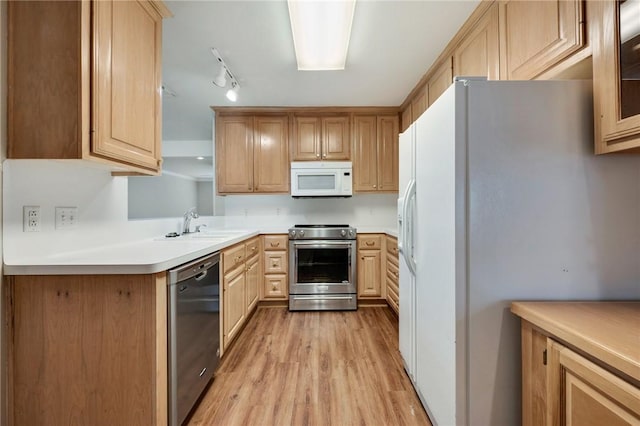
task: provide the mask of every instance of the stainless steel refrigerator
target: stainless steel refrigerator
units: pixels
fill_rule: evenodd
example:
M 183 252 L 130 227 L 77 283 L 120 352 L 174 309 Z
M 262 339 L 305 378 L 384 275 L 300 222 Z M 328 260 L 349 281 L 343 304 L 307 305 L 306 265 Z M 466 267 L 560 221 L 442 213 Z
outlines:
M 400 263 L 400 349 L 407 371 L 434 425 L 471 425 L 492 426 L 520 424 L 520 351 L 519 320 L 508 311 L 511 300 L 536 299 L 640 299 L 640 156 L 624 155 L 594 156 L 591 81 L 488 81 L 476 78 L 459 78 L 400 138 L 400 196 L 398 204 Z

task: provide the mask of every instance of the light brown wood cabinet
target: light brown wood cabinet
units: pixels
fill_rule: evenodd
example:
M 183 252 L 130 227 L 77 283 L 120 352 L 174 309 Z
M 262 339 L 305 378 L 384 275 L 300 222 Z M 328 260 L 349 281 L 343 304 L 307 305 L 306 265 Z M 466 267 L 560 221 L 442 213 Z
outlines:
M 510 80 L 529 80 L 581 49 L 585 44 L 584 2 L 579 0 L 524 1 L 513 0 L 500 3 L 504 32 L 504 78 Z
M 621 9 L 632 7 L 634 2 L 629 1 L 622 3 L 614 0 L 591 2 L 589 11 L 600 18 L 592 20 L 593 59 L 594 109 L 595 135 L 595 152 L 599 154 L 629 150 L 640 151 L 640 35 L 621 27 Z M 630 10 L 632 19 L 625 20 L 627 25 L 640 21 L 640 17 Z M 623 39 L 620 34 L 625 34 Z
M 222 194 L 245 193 L 289 193 L 288 126 L 288 117 L 284 115 L 265 116 L 241 115 L 217 115 L 216 122 L 216 159 L 217 193 Z
M 292 146 L 292 157 L 293 161 L 318 161 L 322 160 L 333 161 L 347 161 L 351 159 L 350 146 L 350 136 L 349 117 L 346 113 L 342 115 L 320 116 L 308 116 L 296 115 L 294 119 L 294 140 Z
M 257 305 L 261 278 L 260 269 L 261 261 L 260 238 L 255 237 L 225 249 L 221 252 L 222 290 L 222 343 L 221 354 L 226 350 L 242 328 L 245 322 Z
M 357 237 L 357 276 L 358 298 L 379 298 L 383 297 L 382 290 L 382 269 L 383 265 L 382 260 L 383 256 L 382 247 L 384 234 L 359 234 Z
M 61 425 L 65 424 L 110 425 L 167 425 L 167 285 L 165 273 L 141 275 L 98 275 L 16 276 L 6 277 L 7 315 L 8 322 L 7 333 L 9 364 L 8 402 L 9 408 L 8 425 Z
M 485 76 L 490 80 L 497 80 L 500 78 L 499 37 L 499 8 L 497 3 L 492 6 L 478 22 L 468 35 L 464 38 L 456 48 L 453 57 L 453 63 L 454 75 L 459 76 Z
M 288 236 L 285 234 L 275 234 L 273 235 L 263 235 L 264 259 L 264 283 L 261 294 L 261 300 L 288 300 Z
M 446 58 L 428 81 L 428 106 L 431 106 L 447 88 L 451 85 L 453 81 L 452 57 Z
M 416 121 L 426 110 L 429 104 L 429 86 L 430 85 L 426 84 L 418 90 L 411 102 L 411 113 L 412 121 Z
M 397 115 L 391 116 L 354 116 L 354 135 L 353 188 L 355 192 L 398 192 L 398 153 L 399 119 Z
M 522 354 L 522 426 L 549 426 L 572 425 L 588 426 L 611 425 L 640 425 L 640 382 L 637 369 L 639 354 L 637 348 L 638 303 L 574 303 L 550 302 L 545 307 L 543 302 L 523 302 L 512 305 L 512 311 L 523 318 L 521 326 Z
M 161 168 L 161 64 L 162 18 L 171 15 L 162 2 L 152 1 L 121 2 L 116 1 L 44 2 L 15 1 L 8 3 L 8 158 L 53 159 L 77 159 L 98 161 L 115 171 L 158 174 Z
M 386 286 L 386 300 L 390 307 L 398 314 L 399 312 L 399 261 L 397 243 L 397 238 L 386 235 L 386 274 L 385 278 Z

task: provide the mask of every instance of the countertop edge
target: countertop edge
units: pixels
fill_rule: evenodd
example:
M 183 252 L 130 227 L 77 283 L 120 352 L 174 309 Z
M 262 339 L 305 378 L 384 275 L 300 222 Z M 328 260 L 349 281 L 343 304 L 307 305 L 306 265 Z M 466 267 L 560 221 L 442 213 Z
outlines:
M 613 368 L 625 374 L 640 383 L 640 364 L 617 351 L 613 348 L 602 344 L 586 335 L 579 333 L 547 315 L 536 310 L 534 304 L 544 303 L 549 305 L 554 304 L 558 305 L 572 303 L 631 303 L 640 305 L 640 301 L 603 301 L 599 302 L 595 301 L 575 302 L 562 301 L 534 302 L 512 302 L 510 310 L 514 314 L 527 321 L 546 332 L 550 335 L 592 356 Z

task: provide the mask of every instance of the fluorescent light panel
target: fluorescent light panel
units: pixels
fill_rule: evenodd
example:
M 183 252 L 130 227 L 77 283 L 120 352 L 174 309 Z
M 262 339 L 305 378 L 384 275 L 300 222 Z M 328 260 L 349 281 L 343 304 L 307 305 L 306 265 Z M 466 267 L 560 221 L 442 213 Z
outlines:
M 356 0 L 287 0 L 297 62 L 299 70 L 340 70 L 345 68 L 346 59 Z

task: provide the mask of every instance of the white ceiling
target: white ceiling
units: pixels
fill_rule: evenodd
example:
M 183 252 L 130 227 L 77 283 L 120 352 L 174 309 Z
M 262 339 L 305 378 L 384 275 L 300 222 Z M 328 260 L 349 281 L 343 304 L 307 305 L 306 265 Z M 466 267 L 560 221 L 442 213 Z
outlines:
M 174 16 L 165 20 L 163 26 L 163 81 L 177 96 L 163 95 L 163 140 L 210 140 L 212 136 L 212 112 L 209 106 L 399 106 L 477 5 L 479 0 L 438 0 L 391 1 L 357 0 L 345 71 L 297 71 L 286 1 L 166 1 Z M 225 99 L 226 90 L 214 86 L 211 82 L 219 68 L 209 50 L 215 46 L 242 86 L 235 104 Z

